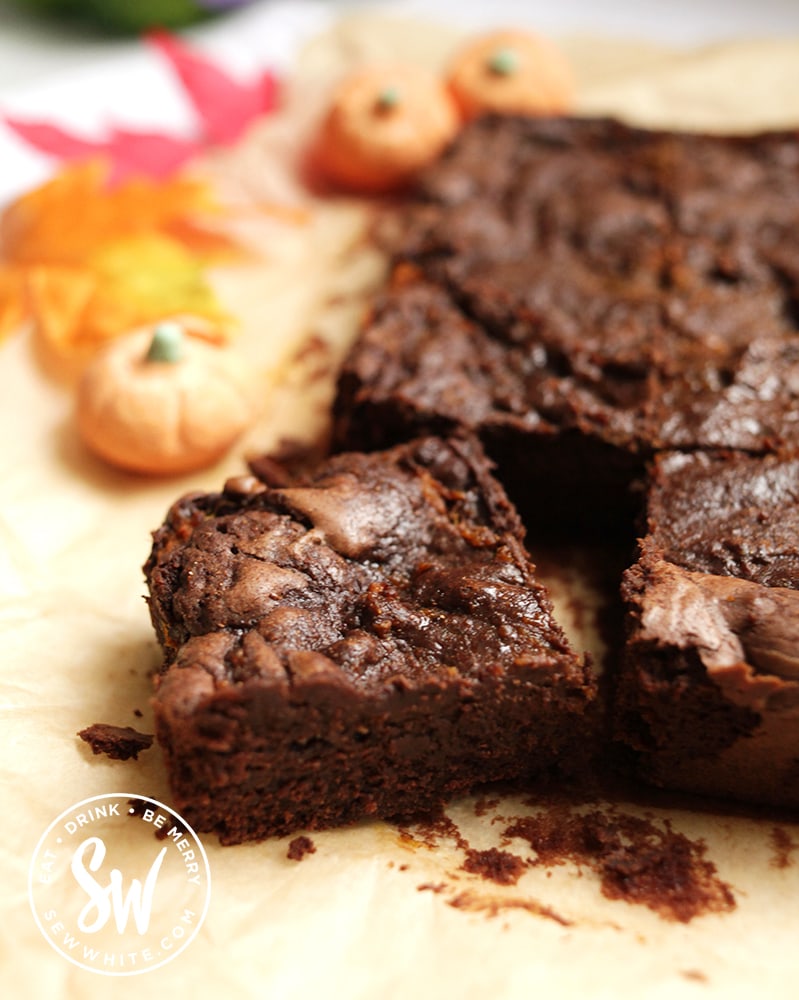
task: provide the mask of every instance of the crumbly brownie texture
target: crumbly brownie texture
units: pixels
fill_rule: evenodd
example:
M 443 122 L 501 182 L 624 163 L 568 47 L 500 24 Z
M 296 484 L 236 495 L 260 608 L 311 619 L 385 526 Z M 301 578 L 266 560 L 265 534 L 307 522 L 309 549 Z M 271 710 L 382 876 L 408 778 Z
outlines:
M 628 608 L 628 641 L 618 685 L 614 725 L 617 738 L 632 751 L 639 773 L 655 783 L 680 789 L 799 807 L 799 460 L 733 454 L 672 454 L 661 455 L 654 469 L 648 504 L 648 533 L 641 546 L 641 560 L 626 573 L 621 591 Z
M 145 571 L 149 583 L 151 616 L 166 655 L 154 702 L 158 738 L 164 749 L 176 806 L 195 828 L 231 843 L 378 816 L 427 812 L 452 794 L 484 781 L 534 778 L 581 768 L 590 739 L 595 686 L 589 665 L 571 651 L 525 551 L 521 524 L 476 440 L 429 437 L 380 453 L 335 455 L 295 482 L 270 485 L 253 477 L 230 482 L 222 493 L 187 496 L 174 505 L 155 539 Z
M 629 523 L 631 506 L 624 498 L 652 454 L 661 449 L 738 448 L 757 453 L 799 445 L 799 242 L 799 136 L 794 132 L 727 137 L 640 130 L 602 119 L 488 117 L 468 126 L 442 160 L 422 177 L 416 201 L 389 240 L 397 267 L 393 285 L 375 307 L 342 373 L 334 423 L 337 445 L 375 447 L 422 430 L 465 426 L 481 435 L 512 497 L 526 510 L 531 493 L 538 499 L 534 514 L 568 522 L 570 530 L 587 519 L 583 484 L 592 482 L 593 512 Z

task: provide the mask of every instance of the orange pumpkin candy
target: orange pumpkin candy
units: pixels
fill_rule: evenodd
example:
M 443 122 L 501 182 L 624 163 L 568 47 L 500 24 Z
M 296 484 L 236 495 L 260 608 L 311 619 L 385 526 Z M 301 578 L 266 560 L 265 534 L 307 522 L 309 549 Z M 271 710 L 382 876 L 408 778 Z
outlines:
M 506 30 L 491 33 L 474 40 L 457 53 L 448 70 L 448 87 L 465 120 L 469 120 L 484 113 L 519 114 L 550 114 L 567 112 L 572 107 L 575 87 L 570 65 L 559 49 L 546 38 L 525 32 Z
M 459 126 L 458 111 L 444 84 L 431 73 L 415 65 L 376 65 L 363 68 L 343 80 L 338 87 L 322 124 L 314 152 L 314 164 L 327 180 L 340 187 L 360 193 L 379 194 L 399 189 L 406 185 L 418 170 L 434 160 L 454 136 Z
M 230 349 L 209 341 L 204 322 L 183 316 L 178 320 L 137 329 L 110 342 L 88 365 L 77 388 L 77 428 L 89 449 L 109 463 L 126 470 L 149 475 L 175 475 L 203 468 L 219 460 L 251 422 L 256 411 L 254 378 L 246 362 Z

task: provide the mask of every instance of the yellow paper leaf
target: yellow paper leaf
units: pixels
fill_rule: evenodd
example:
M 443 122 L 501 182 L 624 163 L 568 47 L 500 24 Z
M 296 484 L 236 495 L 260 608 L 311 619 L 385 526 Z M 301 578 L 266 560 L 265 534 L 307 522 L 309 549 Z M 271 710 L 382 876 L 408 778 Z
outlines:
M 190 253 L 174 240 L 160 235 L 142 235 L 108 243 L 96 251 L 89 259 L 89 266 L 96 279 L 96 290 L 85 322 L 106 336 L 151 320 L 178 313 L 189 313 L 226 323 L 231 320 L 221 309 L 201 267 Z
M 63 376 L 70 377 L 105 343 L 117 336 L 139 326 L 178 314 L 188 314 L 208 319 L 221 340 L 232 321 L 221 309 L 198 264 L 180 244 L 161 236 L 140 236 L 107 244 L 98 250 L 83 267 L 47 266 L 28 269 L 28 302 L 36 331 L 50 367 Z

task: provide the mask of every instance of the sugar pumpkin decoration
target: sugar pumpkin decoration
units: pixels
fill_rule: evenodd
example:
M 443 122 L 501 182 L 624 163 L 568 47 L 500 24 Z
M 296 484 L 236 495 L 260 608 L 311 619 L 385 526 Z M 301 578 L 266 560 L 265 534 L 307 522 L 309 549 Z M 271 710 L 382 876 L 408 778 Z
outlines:
M 559 49 L 549 40 L 538 35 L 515 30 L 491 32 L 471 42 L 458 52 L 450 65 L 447 79 L 450 91 L 464 118 L 469 120 L 485 113 L 549 114 L 566 112 L 572 107 L 575 87 L 570 65 Z
M 223 456 L 254 418 L 255 396 L 251 373 L 233 349 L 212 342 L 204 325 L 195 319 L 163 322 L 131 332 L 112 342 L 87 365 L 77 389 L 77 426 L 89 449 L 112 465 L 134 472 L 155 475 L 187 473 L 209 465 Z
M 442 81 L 420 66 L 396 64 L 367 66 L 348 76 L 339 84 L 322 124 L 313 154 L 314 167 L 337 186 L 361 193 L 379 194 L 403 188 L 418 170 L 434 160 L 454 136 L 459 126 L 459 117 L 453 101 Z

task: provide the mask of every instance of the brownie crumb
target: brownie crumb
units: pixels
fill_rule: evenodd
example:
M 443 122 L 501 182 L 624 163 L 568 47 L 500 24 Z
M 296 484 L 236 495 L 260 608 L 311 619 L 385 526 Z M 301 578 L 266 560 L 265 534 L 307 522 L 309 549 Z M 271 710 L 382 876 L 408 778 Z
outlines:
M 421 892 L 424 891 L 429 891 L 438 894 L 445 892 L 449 887 L 446 882 L 432 883 L 434 882 L 426 882 L 417 886 L 417 891 Z
M 668 820 L 656 821 L 624 812 L 615 806 L 596 807 L 584 812 L 558 797 L 555 802 L 539 808 L 535 814 L 506 818 L 500 831 L 500 846 L 482 850 L 473 849 L 452 819 L 443 813 L 434 819 L 401 829 L 401 839 L 432 850 L 443 842 L 452 843 L 465 854 L 460 870 L 498 885 L 515 885 L 528 866 L 548 870 L 567 863 L 591 870 L 599 876 L 602 893 L 606 898 L 646 906 L 666 920 L 685 923 L 703 914 L 730 912 L 737 906 L 731 887 L 721 879 L 714 864 L 706 857 L 707 847 L 702 839 L 693 840 L 674 830 Z M 495 914 L 505 908 L 522 908 L 539 913 L 543 904 L 510 898 L 481 896 L 478 891 L 466 890 L 447 899 L 448 905 Z M 791 851 L 799 847 L 782 828 L 775 828 L 772 841 L 786 852 L 776 857 L 788 859 Z M 515 838 L 527 842 L 535 855 L 528 860 L 506 849 Z M 454 893 L 455 886 L 448 883 L 425 884 L 417 888 Z
M 295 374 L 300 382 L 305 385 L 310 385 L 329 376 L 333 368 L 332 350 L 328 342 L 317 334 L 312 334 L 299 348 L 292 357 L 292 364 L 295 370 Z
M 491 917 L 495 917 L 505 911 L 512 909 L 519 909 L 551 920 L 565 927 L 574 926 L 574 921 L 564 917 L 551 907 L 529 898 L 522 898 L 488 897 L 465 890 L 447 901 L 449 905 L 456 909 L 474 912 L 482 912 Z
M 128 816 L 143 818 L 147 812 L 152 810 L 153 803 L 152 800 L 135 797 L 128 800 L 129 807 Z M 153 824 L 153 835 L 156 840 L 160 841 L 164 840 L 171 834 L 166 824 L 159 827 Z
M 799 849 L 799 842 L 793 839 L 787 830 L 782 827 L 775 826 L 771 832 L 771 839 L 774 852 L 770 862 L 771 867 L 776 868 L 781 870 L 790 867 L 793 863 L 793 852 Z
M 134 707 L 133 712 L 134 716 L 138 718 L 142 718 L 143 716 L 143 712 L 139 709 Z
M 571 814 L 559 807 L 538 815 L 518 818 L 504 830 L 504 838 L 520 838 L 527 841 L 537 856 L 530 864 L 548 866 L 570 862 L 590 867 L 600 878 L 602 894 L 608 898 L 647 906 L 665 919 L 686 923 L 702 914 L 728 912 L 737 906 L 731 888 L 719 878 L 715 865 L 706 858 L 706 844 L 701 840 L 694 841 L 673 830 L 668 820 L 660 827 L 652 820 L 625 814 L 613 809 Z
M 709 981 L 707 975 L 700 970 L 689 969 L 691 970 L 681 970 L 680 975 L 687 980 L 702 983 L 706 983 Z
M 528 864 L 522 857 L 497 848 L 478 850 L 469 848 L 466 853 L 466 858 L 461 869 L 501 885 L 516 885 Z
M 299 861 L 303 860 L 305 856 L 316 852 L 316 847 L 312 839 L 304 835 L 293 838 L 289 843 L 287 853 L 287 858 L 294 861 Z
M 143 818 L 147 812 L 151 811 L 153 806 L 152 800 L 134 797 L 127 800 L 130 807 L 126 813 L 130 817 Z M 153 835 L 155 839 L 161 841 L 165 839 L 169 836 L 169 830 L 167 826 L 163 825 L 159 827 L 153 824 Z
M 108 724 L 96 723 L 78 732 L 80 739 L 89 744 L 94 754 L 104 754 L 112 759 L 118 760 L 137 759 L 139 753 L 150 748 L 153 742 L 154 736 L 140 732 L 131 727 L 121 727 Z
M 466 851 L 470 850 L 470 846 L 457 825 L 451 818 L 442 812 L 430 818 L 415 821 L 409 825 L 399 826 L 401 840 L 433 849 L 443 841 L 451 841 L 460 849 Z
M 292 360 L 296 364 L 321 356 L 329 356 L 331 352 L 330 346 L 326 340 L 317 333 L 312 333 L 298 348 L 294 353 Z

